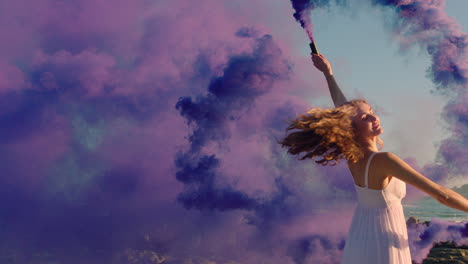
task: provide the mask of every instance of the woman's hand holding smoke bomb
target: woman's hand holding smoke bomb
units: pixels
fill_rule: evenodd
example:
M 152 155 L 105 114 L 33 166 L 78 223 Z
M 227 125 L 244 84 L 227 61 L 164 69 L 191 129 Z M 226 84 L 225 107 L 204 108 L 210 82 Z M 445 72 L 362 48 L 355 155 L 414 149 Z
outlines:
M 322 72 L 327 76 L 329 76 L 333 75 L 332 67 L 331 66 L 328 60 L 321 54 L 316 54 L 312 53 L 312 60 L 315 67 Z

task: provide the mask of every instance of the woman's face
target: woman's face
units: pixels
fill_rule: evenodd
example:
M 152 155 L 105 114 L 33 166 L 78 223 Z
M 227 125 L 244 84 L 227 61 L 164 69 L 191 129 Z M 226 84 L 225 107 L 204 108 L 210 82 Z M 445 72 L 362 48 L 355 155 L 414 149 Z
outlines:
M 380 126 L 380 120 L 378 116 L 374 113 L 372 108 L 368 104 L 364 103 L 360 103 L 357 109 L 357 115 L 353 118 L 353 122 L 357 131 L 359 138 L 372 138 L 382 134 L 384 130 Z

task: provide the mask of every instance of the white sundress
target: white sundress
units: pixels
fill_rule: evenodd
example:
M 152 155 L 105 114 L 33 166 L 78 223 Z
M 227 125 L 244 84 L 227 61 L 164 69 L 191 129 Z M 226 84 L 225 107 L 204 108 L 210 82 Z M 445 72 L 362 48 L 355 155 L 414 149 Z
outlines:
M 376 190 L 367 188 L 368 184 L 368 172 L 370 163 L 372 159 L 377 152 L 373 152 L 370 156 L 367 162 L 365 172 L 365 188 L 354 184 L 357 193 L 358 203 L 353 216 L 344 248 L 341 264 L 411 264 L 411 258 L 408 240 L 408 235 L 405 218 L 401 201 L 406 194 L 406 183 L 393 176 L 388 184 L 383 190 Z

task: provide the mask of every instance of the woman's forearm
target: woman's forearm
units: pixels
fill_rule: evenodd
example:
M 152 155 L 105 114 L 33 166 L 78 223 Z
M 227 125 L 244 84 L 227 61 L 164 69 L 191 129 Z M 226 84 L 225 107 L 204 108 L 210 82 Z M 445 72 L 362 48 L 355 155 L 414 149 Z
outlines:
M 456 192 L 448 188 L 443 187 L 443 192 L 447 195 L 448 199 L 438 199 L 439 202 L 449 207 L 466 212 L 468 212 L 468 200 L 464 197 Z
M 330 93 L 335 107 L 339 106 L 347 102 L 346 98 L 340 89 L 333 75 L 333 71 L 330 62 L 321 54 L 314 54 L 313 52 L 312 56 L 312 60 L 314 64 L 315 67 L 319 70 L 325 75 Z
M 325 75 L 330 93 L 335 107 L 339 106 L 347 102 L 347 99 L 346 98 L 339 87 L 333 75 L 334 74 L 325 74 Z

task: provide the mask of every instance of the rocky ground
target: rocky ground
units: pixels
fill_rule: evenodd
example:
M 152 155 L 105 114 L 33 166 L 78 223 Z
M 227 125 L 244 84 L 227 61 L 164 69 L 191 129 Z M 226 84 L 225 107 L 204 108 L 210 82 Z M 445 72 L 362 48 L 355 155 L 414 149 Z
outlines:
M 453 243 L 449 242 L 443 242 L 435 245 L 430 251 L 426 259 L 421 264 L 468 264 L 468 245 L 459 247 L 456 247 Z
M 445 242 L 436 243 L 430 251 L 428 255 L 421 264 L 468 264 L 468 245 L 456 246 L 453 242 L 449 241 Z M 429 226 L 430 222 L 428 221 L 420 222 L 416 217 L 410 217 L 407 221 L 407 226 L 409 227 L 416 224 L 423 224 Z M 413 264 L 418 264 L 420 263 L 413 262 Z

